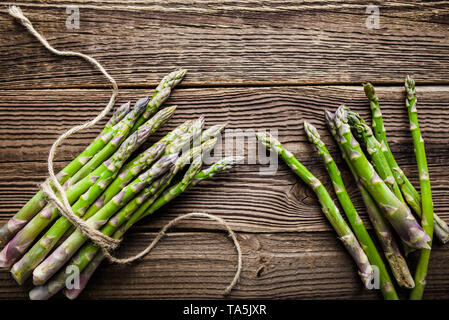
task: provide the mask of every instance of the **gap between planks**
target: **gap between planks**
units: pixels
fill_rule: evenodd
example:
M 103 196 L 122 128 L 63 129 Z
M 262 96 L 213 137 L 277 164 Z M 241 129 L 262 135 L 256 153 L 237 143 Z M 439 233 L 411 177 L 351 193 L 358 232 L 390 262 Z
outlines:
M 228 88 L 239 87 L 246 88 L 275 87 L 299 87 L 316 86 L 320 87 L 331 86 L 347 87 L 354 86 L 361 86 L 362 82 L 355 81 L 341 82 L 334 82 L 330 81 L 328 82 L 247 82 L 243 83 L 235 82 L 211 82 L 207 83 L 197 82 L 189 83 L 185 84 L 181 83 L 176 87 L 181 88 L 191 89 L 202 88 Z M 50 90 L 73 89 L 109 89 L 112 87 L 107 84 L 87 84 L 85 85 L 68 85 L 24 86 L 14 86 L 1 88 L 1 90 Z M 146 84 L 142 83 L 134 84 L 126 83 L 118 84 L 119 89 L 151 89 L 157 86 L 159 84 L 155 82 L 155 83 Z M 443 81 L 418 81 L 416 86 L 436 86 L 449 87 L 449 80 Z M 400 87 L 404 85 L 404 81 L 399 81 L 391 82 L 387 81 L 383 82 L 370 81 L 374 86 L 381 87 Z

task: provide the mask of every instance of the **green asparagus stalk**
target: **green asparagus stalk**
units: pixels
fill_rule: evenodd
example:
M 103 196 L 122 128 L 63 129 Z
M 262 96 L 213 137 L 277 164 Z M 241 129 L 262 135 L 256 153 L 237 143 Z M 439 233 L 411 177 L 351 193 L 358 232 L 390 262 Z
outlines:
M 337 128 L 337 133 L 344 151 L 353 165 L 363 185 L 368 191 L 402 240 L 411 247 L 419 249 L 428 247 L 429 238 L 411 213 L 409 208 L 398 199 L 376 172 L 371 164 L 365 156 L 359 144 L 353 136 L 347 122 L 346 106 L 340 106 L 335 115 L 335 124 Z
M 331 133 L 338 145 L 343 158 L 347 164 L 352 174 L 360 192 L 368 214 L 368 216 L 374 228 L 377 237 L 381 245 L 386 258 L 390 266 L 394 276 L 398 283 L 400 285 L 407 288 L 414 288 L 414 282 L 405 259 L 400 251 L 395 239 L 392 231 L 388 224 L 385 220 L 382 213 L 368 192 L 363 186 L 351 162 L 345 154 L 338 137 L 336 128 L 334 122 L 334 117 L 330 112 L 326 111 L 325 114 L 327 123 Z
M 242 161 L 244 157 L 227 157 L 216 162 L 216 163 L 196 174 L 193 179 L 186 178 L 190 175 L 185 175 L 182 181 L 171 187 L 160 196 L 152 197 L 153 201 L 151 206 L 145 211 L 135 212 L 131 218 L 125 225 L 117 230 L 117 227 L 109 229 L 116 230 L 112 237 L 119 240 L 129 228 L 136 222 L 147 216 L 152 214 L 169 202 L 184 192 L 195 186 L 199 183 L 214 176 L 218 173 L 226 171 L 236 164 Z M 72 263 L 76 262 L 78 268 L 84 268 L 80 277 L 80 284 L 79 288 L 67 289 L 63 293 L 70 299 L 75 299 L 83 290 L 96 269 L 104 259 L 103 253 L 96 248 L 92 243 L 82 249 L 75 259 L 72 259 Z M 61 272 L 57 275 L 55 280 L 51 280 L 47 285 L 35 290 L 38 292 L 47 292 L 51 291 L 50 287 L 55 288 L 59 278 L 65 274 Z M 115 224 L 119 225 L 124 224 L 117 219 Z M 63 281 L 59 281 L 59 283 L 65 283 L 65 276 Z M 91 260 L 92 255 L 96 256 Z M 108 231 L 111 235 L 113 231 Z
M 373 277 L 374 271 L 365 253 L 361 247 L 355 236 L 341 215 L 337 207 L 321 182 L 305 167 L 295 158 L 293 154 L 284 148 L 281 143 L 268 133 L 259 133 L 255 135 L 265 146 L 276 152 L 293 171 L 299 177 L 309 186 L 310 186 L 317 196 L 322 206 L 322 211 L 332 226 L 358 266 L 359 273 L 366 288 Z
M 117 142 L 123 141 L 123 140 L 128 134 L 133 133 L 152 116 L 157 112 L 159 108 L 168 98 L 173 88 L 182 80 L 186 73 L 186 70 L 179 70 L 171 73 L 163 78 L 156 89 L 151 99 L 147 97 L 142 98 L 137 101 L 132 114 L 127 115 L 127 117 L 131 117 L 132 122 L 118 123 L 115 129 L 120 131 L 120 134 L 115 134 L 114 139 L 118 140 Z M 69 185 L 73 185 L 90 173 L 94 169 L 97 167 L 111 155 L 112 155 L 116 148 L 109 148 L 109 150 L 107 145 L 100 153 L 95 155 L 89 162 L 70 179 L 65 183 Z
M 416 287 L 411 291 L 410 299 L 415 300 L 420 300 L 422 297 L 426 283 L 426 278 L 429 261 L 432 242 L 434 217 L 433 206 L 429 174 L 427 163 L 424 141 L 421 134 L 418 121 L 417 106 L 416 108 L 417 101 L 415 87 L 415 81 L 408 75 L 405 81 L 406 97 L 406 105 L 408 110 L 408 114 L 410 122 L 410 129 L 413 139 L 415 154 L 418 166 L 420 186 L 422 195 L 422 226 L 430 239 L 429 242 L 429 248 L 421 250 L 415 275 L 415 279 Z
M 405 199 L 412 209 L 417 213 L 419 217 L 422 217 L 421 202 L 421 196 L 408 179 L 397 163 L 389 147 L 386 135 L 386 131 L 383 122 L 381 110 L 378 97 L 376 95 L 374 87 L 369 83 L 364 85 L 365 94 L 369 100 L 372 114 L 372 124 L 376 138 L 381 142 L 385 157 L 391 168 L 395 179 L 401 189 Z M 434 232 L 436 237 L 443 243 L 449 241 L 449 225 L 444 221 L 434 212 Z
M 130 201 L 133 203 L 132 199 L 136 200 L 137 205 L 142 201 L 138 195 L 146 186 L 150 184 L 158 177 L 172 167 L 178 156 L 176 153 L 171 155 L 165 156 L 158 161 L 148 170 L 142 174 L 108 202 L 96 213 L 86 221 L 93 229 L 99 229 L 108 221 L 111 216 L 122 208 Z M 78 229 L 73 233 L 40 264 L 33 270 L 33 281 L 35 285 L 39 285 L 45 283 L 59 268 L 63 266 L 88 238 L 84 235 L 80 229 Z
M 137 174 L 148 167 L 152 163 L 148 163 L 148 154 L 150 149 L 146 152 L 142 153 L 122 168 L 121 173 L 107 189 L 104 193 L 104 197 L 101 198 L 101 203 L 93 203 L 84 216 L 85 220 L 94 215 L 97 211 L 101 209 L 105 203 L 109 202 L 111 198 L 121 191 Z M 192 134 L 193 128 L 201 129 L 204 123 L 204 118 L 201 117 L 195 121 L 187 121 L 169 133 L 158 142 L 158 144 L 167 144 L 166 150 L 170 149 L 170 153 L 165 152 L 166 155 L 177 153 L 181 151 L 183 146 L 180 144 L 176 145 L 177 138 L 184 137 L 181 139 L 188 141 L 192 138 Z M 207 138 L 213 137 L 212 133 Z M 202 143 L 206 141 L 206 139 L 202 139 Z M 215 134 L 220 133 L 217 130 Z
M 113 175 L 117 173 L 124 161 L 120 161 L 120 159 L 126 160 L 137 147 L 140 146 L 149 135 L 153 133 L 170 118 L 176 107 L 170 107 L 162 110 L 136 132 L 130 136 L 116 154 L 115 160 L 108 160 L 87 176 L 74 185 L 69 187 L 66 192 L 69 203 L 72 204 L 93 185 L 98 195 L 113 179 Z M 7 245 L 0 253 L 0 266 L 9 267 L 19 259 L 24 254 L 26 249 L 30 246 L 41 231 L 59 216 L 58 211 L 52 204 L 48 204 L 45 208 L 28 223 Z M 44 243 L 50 242 L 49 247 L 60 239 L 63 233 L 53 234 L 55 228 L 58 232 L 64 228 L 67 230 L 72 225 L 65 217 L 61 217 L 57 223 L 57 227 L 51 228 L 46 233 L 43 238 Z M 75 214 L 82 214 L 83 212 L 75 212 Z M 115 166 L 118 162 L 121 166 Z M 94 201 L 94 196 L 90 199 Z
M 376 247 L 365 227 L 348 194 L 343 181 L 339 170 L 334 160 L 325 145 L 315 127 L 304 121 L 304 127 L 309 140 L 315 147 L 319 156 L 320 156 L 332 181 L 334 190 L 341 205 L 355 234 L 370 262 L 372 266 L 378 266 L 381 286 L 380 288 L 385 299 L 390 300 L 399 300 L 390 277 L 381 257 L 378 252 Z
M 77 157 L 69 164 L 57 174 L 58 181 L 62 184 L 76 173 L 88 161 L 112 139 L 112 128 L 130 111 L 130 103 L 128 102 L 119 107 L 110 119 L 102 131 L 92 143 Z M 4 245 L 29 221 L 45 206 L 46 202 L 44 192 L 40 191 L 29 200 L 21 210 L 5 224 L 0 229 L 0 247 Z

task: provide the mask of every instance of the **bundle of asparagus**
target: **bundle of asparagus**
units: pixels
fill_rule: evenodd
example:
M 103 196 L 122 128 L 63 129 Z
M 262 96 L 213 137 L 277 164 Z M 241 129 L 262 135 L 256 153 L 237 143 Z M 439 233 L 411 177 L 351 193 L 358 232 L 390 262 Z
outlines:
M 325 112 L 326 122 L 358 186 L 369 217 L 386 259 L 399 286 L 412 289 L 410 299 L 421 299 L 424 289 L 433 233 L 445 244 L 449 239 L 449 226 L 433 212 L 433 207 L 424 144 L 419 128 L 417 114 L 415 84 L 412 78 L 407 77 L 405 83 L 407 96 L 406 101 L 419 172 L 419 176 L 422 195 L 416 190 L 399 167 L 389 147 L 378 98 L 372 85 L 368 83 L 364 85 L 365 94 L 369 100 L 372 114 L 372 130 L 359 115 L 344 106 L 340 106 L 335 113 Z M 257 134 L 258 138 L 265 146 L 275 150 L 300 178 L 306 182 L 315 192 L 325 215 L 354 259 L 365 284 L 372 278 L 372 266 L 376 266 L 379 271 L 380 288 L 385 299 L 398 299 L 394 286 L 382 258 L 364 225 L 347 192 L 339 170 L 315 127 L 304 121 L 304 127 L 309 140 L 313 144 L 322 160 L 331 179 L 337 198 L 343 209 L 354 232 L 345 222 L 323 185 L 273 137 L 266 134 Z M 405 255 L 415 250 L 421 250 L 415 277 L 411 274 L 405 258 L 396 242 L 394 231 L 403 244 Z M 421 220 L 421 226 L 412 213 L 411 208 Z
M 225 128 L 221 123 L 203 131 L 204 117 L 183 123 L 147 149 L 130 160 L 132 155 L 153 133 L 167 122 L 176 110 L 176 106 L 157 110 L 169 96 L 171 91 L 185 76 L 187 70 L 180 70 L 171 73 L 162 79 L 151 98 L 147 97 L 138 100 L 131 111 L 129 102 L 119 107 L 98 137 L 74 160 L 57 175 L 59 181 L 63 186 L 74 214 L 86 221 L 89 226 L 115 239 L 120 239 L 130 227 L 145 216 L 150 215 L 177 196 L 200 182 L 228 169 L 241 160 L 241 157 L 229 157 L 220 160 L 207 169 L 201 171 L 204 156 L 208 154 L 217 142 L 216 136 Z M 43 192 L 39 191 L 23 208 L 0 229 L 0 244 L 5 245 L 0 254 L 0 267 L 11 267 L 12 276 L 21 285 L 31 276 L 36 287 L 30 293 L 30 299 L 47 299 L 65 286 L 65 265 L 76 265 L 82 272 L 81 278 L 82 288 L 65 293 L 70 298 L 76 297 L 85 286 L 90 277 L 106 255 L 115 260 L 104 248 L 99 248 L 79 229 L 74 227 L 69 220 L 59 214 L 58 209 L 51 203 L 47 203 Z M 189 166 L 180 182 L 171 183 L 188 164 Z

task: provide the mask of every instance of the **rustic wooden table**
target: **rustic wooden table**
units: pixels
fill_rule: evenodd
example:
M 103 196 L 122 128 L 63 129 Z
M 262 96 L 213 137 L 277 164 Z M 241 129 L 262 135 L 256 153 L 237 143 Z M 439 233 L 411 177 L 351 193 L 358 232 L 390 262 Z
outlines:
M 118 103 L 150 93 L 162 76 L 178 67 L 190 69 L 188 75 L 167 103 L 180 106 L 164 132 L 186 120 L 205 114 L 208 125 L 226 121 L 230 129 L 278 129 L 280 140 L 330 188 L 329 178 L 305 137 L 302 122 L 307 119 L 318 128 L 334 155 L 338 154 L 323 122 L 323 110 L 345 103 L 368 118 L 369 110 L 361 85 L 365 80 L 376 84 L 381 99 L 391 146 L 400 164 L 416 186 L 417 172 L 404 101 L 403 80 L 406 74 L 412 74 L 418 82 L 420 120 L 427 148 L 436 212 L 449 222 L 449 146 L 447 142 L 449 135 L 449 3 L 439 1 L 427 1 L 420 4 L 407 0 L 371 1 L 380 8 L 379 30 L 366 28 L 367 3 L 359 0 L 341 1 L 165 1 L 21 0 L 18 4 L 40 32 L 57 48 L 80 51 L 98 59 L 118 82 L 121 88 Z M 163 224 L 182 213 L 205 211 L 226 219 L 238 234 L 244 255 L 244 274 L 230 298 L 349 299 L 380 299 L 380 293 L 363 289 L 352 261 L 324 218 L 312 192 L 282 164 L 274 176 L 261 176 L 257 164 L 245 164 L 197 187 L 133 229 L 124 246 L 129 253 L 141 250 Z M 52 55 L 2 9 L 0 20 L 0 222 L 5 222 L 34 194 L 46 175 L 46 158 L 52 142 L 63 131 L 92 117 L 104 107 L 110 95 L 109 87 L 100 74 L 77 58 L 62 58 Z M 207 220 L 188 220 L 174 230 L 143 261 L 124 267 L 106 264 L 101 266 L 82 298 L 222 298 L 221 293 L 233 276 L 236 258 L 233 246 L 215 224 Z M 449 249 L 437 243 L 432 255 L 425 299 L 449 298 Z M 99 125 L 71 138 L 56 157 L 58 169 L 77 155 L 100 129 Z M 26 298 L 29 286 L 20 287 L 11 278 L 7 270 L 0 271 L 0 299 Z M 80 15 L 80 29 L 66 29 L 67 5 L 78 6 Z M 362 209 L 360 198 L 346 170 L 344 176 L 357 207 Z

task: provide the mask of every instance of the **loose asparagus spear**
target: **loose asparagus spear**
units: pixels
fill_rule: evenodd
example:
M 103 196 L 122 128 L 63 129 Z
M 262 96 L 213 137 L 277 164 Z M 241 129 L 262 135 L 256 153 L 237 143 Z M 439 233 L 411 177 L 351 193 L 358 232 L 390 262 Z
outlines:
M 378 175 L 371 164 L 365 156 L 359 144 L 353 136 L 347 122 L 346 106 L 340 106 L 335 115 L 335 123 L 340 140 L 344 151 L 353 165 L 363 185 L 368 191 L 402 240 L 411 247 L 419 249 L 424 248 L 429 248 L 427 243 L 430 239 L 424 231 L 411 213 L 409 208 L 399 200 Z
M 421 201 L 421 197 L 418 192 L 411 183 L 400 168 L 395 159 L 389 147 L 386 135 L 386 131 L 383 122 L 379 101 L 374 88 L 370 83 L 364 85 L 365 93 L 368 99 L 369 99 L 373 122 L 372 124 L 376 138 L 382 143 L 382 149 L 384 152 L 385 157 L 391 168 L 396 181 L 401 189 L 406 201 L 417 214 L 422 218 Z M 449 225 L 444 221 L 434 212 L 434 232 L 443 244 L 449 241 Z
M 375 245 L 366 229 L 351 200 L 347 192 L 339 170 L 335 162 L 326 147 L 315 127 L 308 123 L 304 122 L 305 131 L 311 143 L 314 144 L 318 154 L 322 160 L 332 181 L 334 190 L 341 205 L 355 234 L 371 264 L 378 267 L 380 275 L 381 290 L 385 299 L 392 300 L 397 300 L 398 298 L 387 270 L 377 250 Z
M 183 180 L 166 191 L 154 201 L 154 195 L 152 205 L 145 211 L 136 211 L 128 222 L 122 227 L 115 231 L 113 235 L 114 239 L 120 239 L 129 228 L 136 222 L 147 216 L 152 214 L 166 204 L 184 192 L 195 186 L 199 183 L 214 176 L 215 174 L 226 171 L 236 164 L 242 161 L 244 157 L 228 157 L 218 161 L 214 164 L 198 173 L 194 177 L 189 183 L 189 178 L 183 178 Z M 70 299 L 74 299 L 80 294 L 87 284 L 88 281 L 96 269 L 104 259 L 102 251 L 98 252 L 98 248 L 91 244 L 82 248 L 76 259 L 72 259 L 72 263 L 77 262 L 76 267 L 86 266 L 81 274 L 80 281 L 80 285 L 78 289 L 65 289 L 64 294 Z M 47 290 L 39 289 L 35 291 L 49 292 L 48 287 L 54 287 L 53 284 L 59 281 L 51 280 L 47 285 L 41 288 L 47 288 Z M 65 273 L 61 272 L 55 277 L 58 279 Z M 117 218 L 117 224 L 121 223 Z M 91 258 L 94 254 L 96 258 Z M 118 228 L 110 228 L 114 230 Z M 65 283 L 65 279 L 61 283 Z M 109 231 L 111 235 L 113 232 Z M 88 251 L 91 249 L 95 251 Z
M 430 239 L 429 242 L 429 248 L 421 250 L 415 275 L 416 287 L 411 291 L 410 299 L 415 300 L 421 300 L 426 282 L 426 278 L 432 242 L 434 217 L 432 196 L 424 142 L 419 127 L 417 110 L 416 106 L 417 102 L 415 88 L 415 81 L 408 75 L 405 81 L 406 97 L 406 105 L 408 110 L 408 114 L 410 122 L 410 130 L 412 135 L 419 174 L 420 185 L 422 196 L 422 226 Z
M 367 257 L 353 233 L 341 215 L 337 207 L 321 182 L 305 167 L 293 156 L 293 154 L 284 148 L 279 141 L 267 133 L 258 133 L 256 136 L 266 148 L 270 148 L 277 153 L 292 170 L 298 176 L 309 186 L 310 186 L 317 196 L 322 206 L 322 210 L 324 214 L 355 261 L 359 269 L 359 273 L 365 286 L 370 282 L 373 276 L 373 269 Z
M 130 136 L 122 146 L 111 159 L 106 161 L 90 174 L 74 185 L 68 188 L 66 193 L 69 203 L 72 204 L 94 184 L 98 195 L 113 179 L 113 175 L 117 173 L 123 163 L 122 159 L 126 160 L 131 154 L 135 150 L 140 146 L 149 135 L 153 133 L 170 118 L 176 107 L 170 107 L 162 110 L 136 132 Z M 45 208 L 28 223 L 7 245 L 0 253 L 0 266 L 9 267 L 23 255 L 28 247 L 32 244 L 34 239 L 39 235 L 41 231 L 59 216 L 58 211 L 52 204 L 48 204 Z M 59 239 L 51 232 L 55 229 L 50 229 L 43 237 L 44 243 L 54 244 Z M 61 217 L 56 224 L 63 224 L 66 229 L 70 228 L 71 224 L 65 217 Z M 50 233 L 52 236 L 46 238 Z M 106 171 L 107 175 L 102 176 Z
M 131 200 L 136 197 L 138 203 L 140 200 L 138 194 L 144 189 L 146 185 L 150 184 L 158 177 L 172 167 L 178 156 L 176 153 L 162 158 L 157 162 L 148 170 L 142 174 L 108 202 L 95 214 L 87 220 L 88 224 L 95 229 L 100 229 L 108 220 L 111 216 L 127 204 Z M 35 285 L 39 285 L 45 283 L 59 268 L 63 266 L 88 238 L 84 235 L 80 229 L 78 229 L 73 233 L 40 264 L 33 270 L 33 281 Z
M 409 288 L 414 287 L 414 282 L 406 262 L 394 238 L 393 233 L 387 222 L 385 220 L 382 213 L 368 192 L 363 186 L 351 162 L 345 154 L 338 137 L 336 128 L 334 122 L 334 115 L 327 111 L 325 113 L 326 121 L 331 133 L 338 145 L 343 158 L 347 164 L 356 182 L 367 210 L 368 216 L 373 226 L 378 239 L 381 245 L 386 258 L 397 281 L 400 285 Z
M 106 145 L 112 137 L 112 129 L 116 124 L 122 120 L 125 115 L 130 111 L 130 103 L 128 102 L 119 107 L 110 119 L 102 131 L 86 149 L 68 165 L 57 174 L 58 182 L 63 183 L 77 172 L 81 167 L 85 165 L 87 161 Z M 45 206 L 46 202 L 44 192 L 40 191 L 34 195 L 16 215 L 0 228 L 0 246 L 4 245 L 30 220 Z

